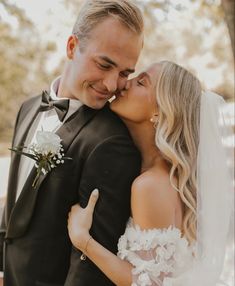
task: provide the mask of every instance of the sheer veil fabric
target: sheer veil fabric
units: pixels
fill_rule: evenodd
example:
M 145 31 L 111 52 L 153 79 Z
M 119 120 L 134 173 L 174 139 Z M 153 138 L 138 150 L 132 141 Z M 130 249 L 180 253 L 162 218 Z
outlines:
M 224 112 L 225 102 L 222 97 L 212 92 L 207 91 L 202 94 L 201 102 L 200 121 L 200 140 L 198 153 L 197 172 L 198 193 L 197 210 L 197 233 L 196 256 L 192 268 L 177 279 L 172 279 L 172 286 L 206 286 L 227 285 L 220 281 L 220 276 L 223 268 L 227 241 L 232 214 L 234 198 L 233 187 L 233 172 L 234 168 L 228 165 L 233 159 L 233 152 L 224 146 L 228 137 L 232 135 L 231 125 L 226 117 Z
M 207 274 L 209 280 L 204 282 L 205 285 L 216 285 L 219 279 L 223 266 L 228 235 L 233 205 L 233 183 L 232 172 L 233 168 L 229 168 L 228 164 L 231 159 L 233 154 L 225 145 L 226 139 L 232 135 L 232 131 L 224 111 L 225 103 L 222 97 L 214 93 L 207 91 L 202 96 L 201 102 L 200 131 L 200 141 L 198 159 L 198 188 L 199 192 L 198 209 L 198 249 L 199 261 L 202 265 L 198 275 L 203 271 Z

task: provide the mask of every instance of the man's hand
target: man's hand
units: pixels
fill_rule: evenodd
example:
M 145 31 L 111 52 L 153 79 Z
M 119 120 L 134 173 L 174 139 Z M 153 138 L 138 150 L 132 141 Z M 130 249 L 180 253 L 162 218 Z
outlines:
M 3 286 L 3 279 L 4 278 L 0 277 L 0 286 Z
M 93 214 L 96 203 L 98 199 L 99 195 L 98 189 L 95 189 L 91 194 L 86 208 L 82 208 L 79 204 L 74 205 L 71 209 L 68 220 L 68 230 L 71 241 L 74 246 L 82 251 L 84 251 L 86 247 L 87 242 L 90 238 L 91 237 L 89 233 L 89 231 L 92 225 Z

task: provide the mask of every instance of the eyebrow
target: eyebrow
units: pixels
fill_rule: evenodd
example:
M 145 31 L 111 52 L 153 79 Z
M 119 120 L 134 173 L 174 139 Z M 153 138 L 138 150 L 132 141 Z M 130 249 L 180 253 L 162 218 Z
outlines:
M 116 63 L 108 57 L 106 56 L 100 56 L 99 58 L 112 65 L 115 67 L 118 67 L 118 64 Z M 135 71 L 136 70 L 132 69 L 127 68 L 126 70 L 125 68 L 125 71 L 130 73 L 134 73 Z
M 139 77 L 143 77 L 143 76 L 148 78 L 146 79 L 148 79 L 150 83 L 152 83 L 150 75 L 146 72 L 142 72 L 139 76 Z

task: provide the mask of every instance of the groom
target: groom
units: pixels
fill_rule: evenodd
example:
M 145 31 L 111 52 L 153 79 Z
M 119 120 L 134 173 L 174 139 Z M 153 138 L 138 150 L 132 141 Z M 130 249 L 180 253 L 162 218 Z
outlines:
M 67 231 L 67 216 L 72 205 L 78 201 L 85 208 L 92 189 L 100 189 L 100 198 L 94 217 L 94 222 L 91 231 L 93 237 L 111 251 L 116 254 L 118 239 L 124 231 L 126 222 L 130 214 L 129 204 L 131 183 L 140 171 L 140 157 L 125 126 L 117 116 L 110 111 L 108 101 L 114 94 L 118 94 L 125 87 L 129 74 L 133 72 L 143 44 L 143 25 L 141 13 L 130 0 L 116 0 L 110 1 L 92 0 L 86 1 L 73 28 L 73 32 L 67 42 L 67 60 L 61 76 L 52 83 L 50 90 L 24 102 L 17 116 L 13 141 L 13 147 L 26 146 L 36 142 L 35 137 L 39 130 L 56 133 L 62 140 L 65 156 L 72 158 L 59 165 L 46 174 L 40 173 L 36 187 L 32 187 L 37 170 L 32 159 L 12 153 L 7 200 L 1 228 L 2 256 L 5 286 L 104 286 L 113 285 L 88 258 L 83 260 L 79 251 L 72 248 Z

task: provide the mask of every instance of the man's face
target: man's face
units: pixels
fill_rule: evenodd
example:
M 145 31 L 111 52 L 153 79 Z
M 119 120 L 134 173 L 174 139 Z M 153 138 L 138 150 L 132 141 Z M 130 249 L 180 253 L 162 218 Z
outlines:
M 68 41 L 67 54 L 70 59 L 66 77 L 67 79 L 66 96 L 70 98 L 76 98 L 89 107 L 96 109 L 102 108 L 105 104 L 114 94 L 119 92 L 124 89 L 129 75 L 134 72 L 135 66 L 143 44 L 143 40 L 142 35 L 138 35 L 128 29 L 116 19 L 110 17 L 99 24 L 96 28 L 92 30 L 84 44 L 84 48 L 81 50 L 80 42 L 75 36 L 71 36 Z

